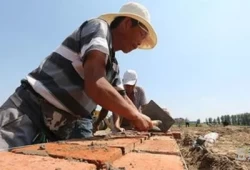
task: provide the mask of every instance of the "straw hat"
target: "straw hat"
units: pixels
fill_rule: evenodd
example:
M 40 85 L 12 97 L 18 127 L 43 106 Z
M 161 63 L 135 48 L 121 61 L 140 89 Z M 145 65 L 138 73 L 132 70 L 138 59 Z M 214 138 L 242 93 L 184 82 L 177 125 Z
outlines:
M 157 36 L 155 31 L 152 26 L 150 22 L 150 15 L 148 10 L 142 5 L 138 3 L 134 2 L 129 2 L 122 6 L 119 12 L 117 13 L 110 13 L 102 15 L 98 18 L 100 18 L 106 21 L 110 24 L 116 17 L 123 16 L 132 18 L 138 21 L 146 27 L 148 31 L 148 36 L 146 37 L 138 48 L 143 49 L 150 49 L 154 48 L 157 43 Z

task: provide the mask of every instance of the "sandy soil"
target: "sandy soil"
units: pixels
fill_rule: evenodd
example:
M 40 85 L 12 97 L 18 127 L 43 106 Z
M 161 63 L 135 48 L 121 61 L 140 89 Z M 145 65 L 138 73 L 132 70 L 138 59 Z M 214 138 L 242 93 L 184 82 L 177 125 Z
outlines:
M 221 126 L 209 127 L 205 125 L 202 127 L 192 127 L 184 128 L 186 127 L 181 127 L 182 136 L 182 140 L 178 141 L 184 158 L 186 162 L 189 169 L 192 170 L 236 170 L 250 170 L 250 160 L 243 161 L 237 160 L 238 155 L 237 154 L 239 148 L 249 148 L 250 152 L 250 127 L 239 127 L 231 126 L 223 127 Z M 192 146 L 193 142 L 197 139 L 197 137 L 201 135 L 203 136 L 210 132 L 218 132 L 219 136 L 218 140 L 212 145 L 207 146 L 203 149 L 198 148 L 194 149 Z M 174 129 L 180 129 L 175 127 Z

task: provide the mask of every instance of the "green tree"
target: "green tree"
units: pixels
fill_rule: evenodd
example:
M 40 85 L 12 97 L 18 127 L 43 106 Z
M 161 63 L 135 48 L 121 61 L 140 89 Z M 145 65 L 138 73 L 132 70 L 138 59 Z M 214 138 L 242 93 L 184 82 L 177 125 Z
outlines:
M 215 118 L 214 117 L 213 124 L 217 124 L 217 122 Z
M 250 118 L 249 120 L 250 116 L 249 118 L 249 113 L 245 113 L 246 123 L 247 126 L 249 126 Z
M 224 122 L 225 120 L 224 116 L 221 116 L 221 122 Z
M 231 121 L 232 125 L 237 125 L 237 119 L 236 115 L 231 115 Z
M 220 124 L 220 119 L 221 118 L 217 117 L 217 123 Z
M 231 120 L 231 116 L 229 115 L 227 115 L 227 119 L 230 125 L 231 123 L 232 125 Z
M 240 125 L 241 125 L 241 118 L 239 113 L 237 116 L 236 114 L 237 118 L 237 124 Z
M 209 123 L 212 124 L 212 120 L 214 119 L 210 118 L 209 119 Z
M 242 114 L 241 115 L 242 121 L 242 125 L 246 125 L 247 122 L 245 121 L 247 121 L 244 113 Z
M 249 117 L 250 119 L 249 114 L 250 113 L 244 113 L 243 119 L 244 119 L 243 123 L 244 121 L 243 125 L 249 125 L 250 121 Z

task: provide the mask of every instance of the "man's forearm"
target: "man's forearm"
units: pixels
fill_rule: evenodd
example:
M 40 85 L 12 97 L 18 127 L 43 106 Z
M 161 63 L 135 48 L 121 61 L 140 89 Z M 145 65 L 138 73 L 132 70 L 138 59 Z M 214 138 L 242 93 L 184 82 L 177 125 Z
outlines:
M 118 114 L 123 117 L 124 117 L 129 120 L 136 120 L 138 117 L 137 113 L 134 106 L 130 104 L 116 91 L 104 77 L 100 77 L 97 81 L 90 82 L 86 82 L 85 84 L 86 92 L 96 103 L 100 105 L 106 109 Z
M 133 107 L 137 110 L 138 110 L 134 104 L 127 95 L 124 95 L 123 97 L 127 102 L 127 103 Z

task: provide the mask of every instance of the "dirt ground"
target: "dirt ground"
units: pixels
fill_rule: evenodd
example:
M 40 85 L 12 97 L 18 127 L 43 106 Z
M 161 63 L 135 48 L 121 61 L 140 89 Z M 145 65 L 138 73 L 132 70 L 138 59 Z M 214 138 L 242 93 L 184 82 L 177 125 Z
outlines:
M 230 126 L 224 127 L 220 126 L 210 127 L 206 125 L 201 126 L 203 127 L 183 127 L 179 128 L 174 126 L 172 129 L 181 129 L 182 135 L 182 140 L 178 141 L 179 147 L 180 145 L 181 152 L 186 162 L 187 166 L 189 170 L 246 170 L 250 169 L 250 161 L 244 161 L 236 160 L 238 156 L 237 153 L 239 153 L 238 149 L 240 148 L 249 148 L 249 151 L 246 149 L 245 150 L 250 153 L 250 127 L 240 127 Z M 199 148 L 194 149 L 192 146 L 193 142 L 200 136 L 203 136 L 210 132 L 218 132 L 219 136 L 218 140 L 212 145 L 207 146 L 203 149 Z

